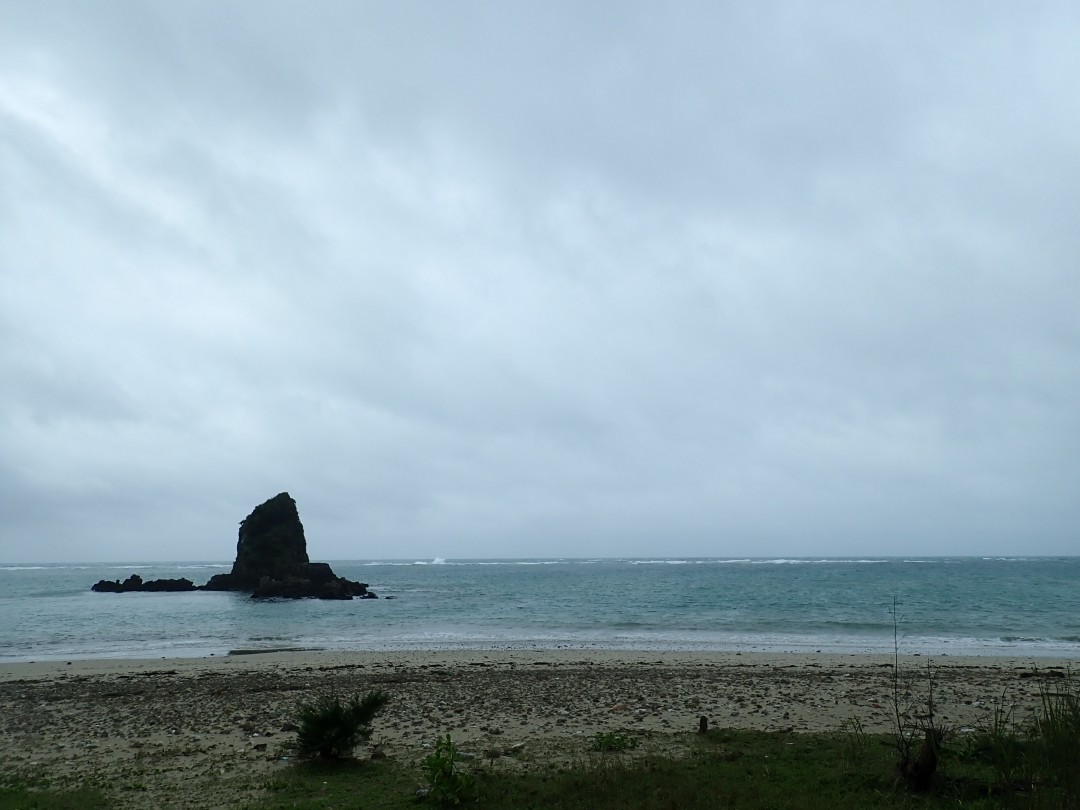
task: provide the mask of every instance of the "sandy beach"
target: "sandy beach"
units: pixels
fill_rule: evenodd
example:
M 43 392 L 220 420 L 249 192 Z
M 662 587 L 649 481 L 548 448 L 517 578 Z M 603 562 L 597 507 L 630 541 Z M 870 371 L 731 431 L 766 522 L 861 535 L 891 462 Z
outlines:
M 712 727 L 738 727 L 786 732 L 839 731 L 854 717 L 868 733 L 891 729 L 893 656 L 683 652 L 678 653 L 559 650 L 554 651 L 369 652 L 281 652 L 186 659 L 65 661 L 0 665 L 0 771 L 38 773 L 75 782 L 102 782 L 122 791 L 125 807 L 230 807 L 257 795 L 268 775 L 290 765 L 283 745 L 294 737 L 296 708 L 319 694 L 351 695 L 377 688 L 389 692 L 392 702 L 376 722 L 372 743 L 356 753 L 366 757 L 374 747 L 404 762 L 418 762 L 437 736 L 450 733 L 461 748 L 493 767 L 523 768 L 583 758 L 596 732 L 618 731 L 639 737 L 643 751 L 685 751 L 703 715 Z M 1031 715 L 1039 701 L 1032 659 L 960 658 L 932 658 L 936 715 L 949 728 L 968 729 L 984 724 L 1003 695 L 1018 721 Z M 925 696 L 927 657 L 901 657 L 902 681 Z M 1062 670 L 1078 662 L 1039 659 L 1040 671 Z

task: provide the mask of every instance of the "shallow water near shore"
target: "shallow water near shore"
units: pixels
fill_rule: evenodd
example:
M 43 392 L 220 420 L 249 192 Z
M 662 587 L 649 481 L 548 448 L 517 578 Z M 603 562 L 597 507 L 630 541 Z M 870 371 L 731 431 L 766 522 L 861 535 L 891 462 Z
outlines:
M 902 653 L 1071 657 L 1080 654 L 1080 557 L 1061 558 L 791 559 L 396 560 L 331 561 L 337 574 L 365 582 L 384 599 L 344 602 L 252 600 L 241 594 L 215 592 L 98 594 L 88 588 L 99 579 L 187 577 L 199 584 L 230 567 L 229 562 L 36 565 L 0 565 L 0 661 L 224 655 L 231 650 L 302 649 L 550 649 L 697 650 L 892 653 L 894 640 L 893 599 Z

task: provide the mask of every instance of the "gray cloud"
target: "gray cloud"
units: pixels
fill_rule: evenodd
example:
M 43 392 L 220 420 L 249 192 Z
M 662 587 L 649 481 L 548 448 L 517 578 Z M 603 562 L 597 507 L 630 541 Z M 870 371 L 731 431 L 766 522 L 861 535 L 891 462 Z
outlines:
M 1006 4 L 965 7 L 774 4 L 746 6 L 622 4 L 617 12 L 572 4 L 431 6 L 422 14 L 383 4 L 116 3 L 93 8 L 63 3 L 5 4 L 0 47 L 0 560 L 228 558 L 236 521 L 261 500 L 287 488 L 298 500 L 314 555 L 324 558 L 423 556 L 1072 553 L 1078 512 L 1070 488 L 1080 472 L 1080 338 L 1076 182 L 1080 174 L 1075 43 L 1080 15 L 1066 3 L 1018 11 Z

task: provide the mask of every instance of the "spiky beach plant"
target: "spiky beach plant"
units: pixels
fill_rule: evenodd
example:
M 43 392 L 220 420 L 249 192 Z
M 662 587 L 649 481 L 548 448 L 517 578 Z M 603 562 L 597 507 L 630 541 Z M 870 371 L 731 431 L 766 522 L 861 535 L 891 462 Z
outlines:
M 357 695 L 345 700 L 337 696 L 322 696 L 312 703 L 302 704 L 298 712 L 299 730 L 295 745 L 297 757 L 309 759 L 339 760 L 349 758 L 358 744 L 370 738 L 372 721 L 378 713 L 389 701 L 389 694 L 374 689 L 362 698 Z

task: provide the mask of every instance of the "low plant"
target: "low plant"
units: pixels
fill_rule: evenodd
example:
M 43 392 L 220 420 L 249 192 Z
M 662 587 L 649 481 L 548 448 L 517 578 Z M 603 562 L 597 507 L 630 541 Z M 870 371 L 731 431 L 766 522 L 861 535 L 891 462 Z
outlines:
M 997 783 L 997 789 L 1025 783 L 1029 757 L 1030 741 L 1022 736 L 1013 718 L 1013 708 L 1009 701 L 1009 689 L 1005 688 L 987 720 L 972 734 L 965 739 L 961 748 L 962 755 L 968 759 L 989 765 L 993 770 Z
M 590 748 L 593 751 L 603 752 L 614 751 L 624 751 L 634 749 L 637 747 L 638 742 L 636 738 L 629 736 L 612 732 L 598 732 L 591 741 Z
M 353 696 L 346 701 L 336 696 L 323 696 L 311 703 L 301 705 L 298 712 L 299 728 L 298 735 L 293 747 L 298 757 L 304 759 L 343 760 L 350 757 L 358 744 L 369 739 L 372 731 L 371 724 L 375 717 L 389 701 L 389 695 L 383 691 L 373 690 L 363 697 Z
M 1042 677 L 1039 690 L 1041 705 L 1034 722 L 1035 755 L 1043 789 L 1057 795 L 1067 807 L 1080 806 L 1080 686 L 1071 671 L 1053 682 L 1047 677 Z
M 927 660 L 925 712 L 918 714 L 921 702 L 914 697 L 914 686 L 901 678 L 898 603 L 894 595 L 891 610 L 894 634 L 893 692 L 891 697 L 892 705 L 891 719 L 894 727 L 891 742 L 897 753 L 897 771 L 910 789 L 921 792 L 929 788 L 937 773 L 942 744 L 945 740 L 947 730 L 936 721 L 934 694 L 935 681 L 931 662 Z
M 869 736 L 866 731 L 861 720 L 855 715 L 842 722 L 841 728 L 848 744 L 848 754 L 852 762 L 858 762 L 862 760 L 869 743 Z
M 424 759 L 422 765 L 430 786 L 426 798 L 443 806 L 456 806 L 476 797 L 476 782 L 472 775 L 458 764 L 459 752 L 449 733 L 446 736 L 438 739 L 433 753 Z

